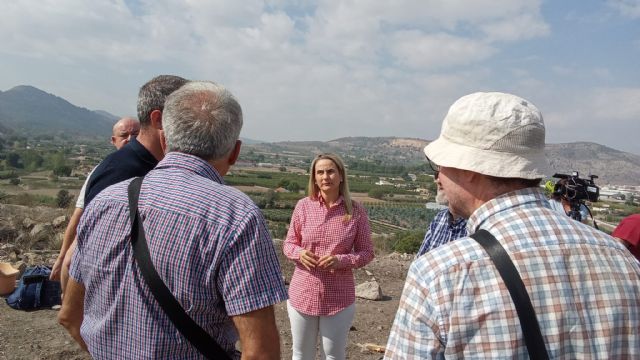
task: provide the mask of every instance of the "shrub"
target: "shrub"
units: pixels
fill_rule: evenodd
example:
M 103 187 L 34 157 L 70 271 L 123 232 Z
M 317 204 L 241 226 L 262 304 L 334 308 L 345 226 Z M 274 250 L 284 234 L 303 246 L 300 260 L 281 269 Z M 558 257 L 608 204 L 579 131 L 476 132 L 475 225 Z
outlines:
M 70 166 L 66 165 L 59 165 L 61 166 L 56 166 L 53 170 L 53 174 L 57 176 L 63 176 L 67 177 L 71 175 L 72 169 Z
M 412 254 L 417 253 L 422 243 L 424 236 L 424 232 L 418 231 L 407 231 L 400 233 L 396 234 L 396 240 L 393 246 L 393 250 L 400 253 L 410 253 Z
M 56 205 L 60 208 L 67 208 L 71 203 L 74 197 L 67 190 L 63 189 L 58 192 L 56 199 Z

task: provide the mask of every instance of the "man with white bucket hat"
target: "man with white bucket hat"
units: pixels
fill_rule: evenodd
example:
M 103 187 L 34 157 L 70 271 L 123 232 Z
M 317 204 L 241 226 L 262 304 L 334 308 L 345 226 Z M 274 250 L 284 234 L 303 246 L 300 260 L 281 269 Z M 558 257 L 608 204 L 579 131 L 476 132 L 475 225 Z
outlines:
M 553 211 L 539 186 L 540 180 L 550 173 L 544 156 L 545 128 L 541 113 L 532 103 L 514 95 L 501 93 L 474 93 L 461 98 L 453 104 L 444 120 L 440 136 L 423 149 L 428 161 L 439 171 L 438 188 L 446 194 L 453 212 L 468 219 L 467 229 L 470 236 L 448 243 L 425 254 L 411 265 L 387 346 L 386 359 L 497 358 L 640 358 L 640 267 L 631 254 L 612 237 Z

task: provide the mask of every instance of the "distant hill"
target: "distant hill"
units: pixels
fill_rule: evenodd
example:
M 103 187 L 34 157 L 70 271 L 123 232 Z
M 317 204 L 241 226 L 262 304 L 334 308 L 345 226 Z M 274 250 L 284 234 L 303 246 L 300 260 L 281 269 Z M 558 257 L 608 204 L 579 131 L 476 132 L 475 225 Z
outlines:
M 572 171 L 578 171 L 581 177 L 587 177 L 591 174 L 599 176 L 599 178 L 595 180 L 597 184 L 640 185 L 640 156 L 610 148 L 596 143 L 586 142 L 577 142 L 573 143 L 553 144 L 547 144 L 545 151 L 547 159 L 552 167 L 556 172 L 571 174 Z
M 424 162 L 424 155 L 422 149 L 431 141 L 414 138 L 383 137 L 346 137 L 325 142 L 315 141 L 291 141 L 248 145 L 249 148 L 266 152 L 295 154 L 312 156 L 322 152 L 332 152 L 340 154 L 343 158 L 354 158 L 385 163 L 396 163 L 411 165 Z M 640 185 L 640 156 L 624 152 L 594 143 L 583 142 L 561 144 L 547 144 L 545 152 L 553 172 L 570 174 L 574 171 L 578 171 L 581 177 L 587 177 L 591 174 L 598 175 L 597 184 Z
M 0 136 L 15 133 L 44 134 L 61 133 L 73 135 L 98 136 L 108 136 L 117 117 L 103 110 L 93 111 L 74 105 L 59 97 L 30 86 L 21 85 L 0 93 Z M 300 159 L 322 152 L 335 152 L 346 158 L 352 158 L 384 163 L 395 163 L 409 165 L 424 163 L 423 147 L 430 141 L 417 138 L 385 137 L 344 137 L 325 142 L 319 141 L 290 141 L 269 143 L 251 139 L 242 138 L 245 148 L 259 151 L 296 156 Z M 583 142 L 561 144 L 548 144 L 546 150 L 547 159 L 555 172 L 562 173 L 580 172 L 582 178 L 590 174 L 599 175 L 597 183 L 603 185 L 609 183 L 619 185 L 640 185 L 640 156 L 624 152 L 594 143 Z
M 110 134 L 115 116 L 102 111 L 97 112 L 76 106 L 59 97 L 31 86 L 21 85 L 0 93 L 0 132 L 3 128 L 19 132 L 26 132 L 32 134 L 48 134 L 61 132 L 75 135 L 98 136 L 106 136 Z

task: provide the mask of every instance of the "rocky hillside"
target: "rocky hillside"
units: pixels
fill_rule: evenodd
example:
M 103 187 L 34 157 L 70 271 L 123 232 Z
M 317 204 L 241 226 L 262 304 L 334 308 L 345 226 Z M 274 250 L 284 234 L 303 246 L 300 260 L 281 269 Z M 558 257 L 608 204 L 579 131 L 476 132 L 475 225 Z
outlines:
M 248 148 L 258 151 L 297 156 L 304 155 L 309 157 L 322 152 L 335 152 L 346 158 L 361 159 L 386 163 L 400 163 L 406 165 L 412 165 L 424 163 L 424 156 L 422 149 L 431 141 L 415 138 L 381 137 L 349 137 L 332 140 L 327 142 L 310 141 L 264 143 L 247 145 Z M 570 173 L 577 170 L 582 178 L 591 174 L 598 175 L 597 184 L 640 185 L 640 156 L 610 148 L 599 144 L 586 142 L 575 142 L 577 143 L 551 144 L 546 145 L 546 155 L 554 173 Z
M 575 142 L 577 143 L 555 144 L 549 144 L 546 148 L 546 156 L 552 168 L 557 172 L 570 174 L 573 171 L 578 171 L 581 177 L 586 177 L 591 174 L 599 176 L 595 183 L 600 184 L 633 185 L 640 185 L 640 156 L 633 154 L 624 152 L 594 143 L 586 142 Z

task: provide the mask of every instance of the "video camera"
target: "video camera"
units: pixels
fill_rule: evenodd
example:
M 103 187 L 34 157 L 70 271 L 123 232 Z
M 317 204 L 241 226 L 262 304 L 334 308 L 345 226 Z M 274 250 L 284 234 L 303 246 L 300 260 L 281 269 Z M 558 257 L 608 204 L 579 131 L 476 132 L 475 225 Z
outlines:
M 554 195 L 559 195 L 564 197 L 571 202 L 574 201 L 582 201 L 587 200 L 591 202 L 597 202 L 599 197 L 599 192 L 600 188 L 595 184 L 594 179 L 599 177 L 596 175 L 590 175 L 588 179 L 579 178 L 579 172 L 575 171 L 570 175 L 557 173 L 552 176 L 555 178 L 566 179 L 566 181 L 558 181 L 554 189 Z
M 553 195 L 564 197 L 569 202 L 571 209 L 567 215 L 576 220 L 580 221 L 584 220 L 580 212 L 582 206 L 584 206 L 593 219 L 590 209 L 585 205 L 585 201 L 598 202 L 600 188 L 595 184 L 594 179 L 599 177 L 595 175 L 590 175 L 588 179 L 579 178 L 579 172 L 575 171 L 570 175 L 557 173 L 552 176 L 555 178 L 561 178 L 555 185 Z M 597 230 L 598 227 L 594 220 L 594 226 Z

